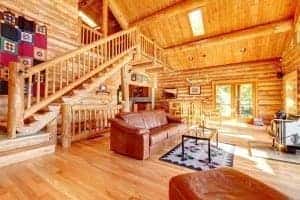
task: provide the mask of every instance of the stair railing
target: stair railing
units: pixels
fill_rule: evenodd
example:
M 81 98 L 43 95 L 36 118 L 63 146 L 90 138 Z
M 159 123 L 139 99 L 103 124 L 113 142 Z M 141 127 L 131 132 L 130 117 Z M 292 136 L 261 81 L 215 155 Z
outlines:
M 80 37 L 80 41 L 82 45 L 90 44 L 101 39 L 102 38 L 102 34 L 99 31 L 88 26 L 83 23 L 81 23 Z
M 65 148 L 69 148 L 72 142 L 88 138 L 97 136 L 103 133 L 104 130 L 110 127 L 109 120 L 115 118 L 116 114 L 120 112 L 121 106 L 119 105 L 114 105 L 92 104 L 63 104 L 62 109 L 62 129 L 61 134 L 62 146 Z
M 25 70 L 16 63 L 11 63 L 9 74 L 9 86 L 8 127 L 9 135 L 15 138 L 17 127 L 22 126 L 24 119 L 28 118 L 38 111 L 44 108 L 52 102 L 78 86 L 82 83 L 100 72 L 105 68 L 111 65 L 123 57 L 132 53 L 136 50 L 136 53 L 152 59 L 157 62 L 165 63 L 166 59 L 162 49 L 152 41 L 140 33 L 137 28 L 132 28 L 112 35 L 82 47 L 78 49 L 46 62 Z

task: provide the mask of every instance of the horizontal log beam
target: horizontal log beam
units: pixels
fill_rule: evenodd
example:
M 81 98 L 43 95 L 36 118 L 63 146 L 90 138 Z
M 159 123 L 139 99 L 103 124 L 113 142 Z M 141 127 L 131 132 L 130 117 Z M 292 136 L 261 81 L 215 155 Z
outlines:
M 259 26 L 243 30 L 217 36 L 206 39 L 201 39 L 197 41 L 191 42 L 190 42 L 167 48 L 166 53 L 172 53 L 172 51 L 179 50 L 185 50 L 190 48 L 194 48 L 197 46 L 201 45 L 201 47 L 227 43 L 242 40 L 254 38 L 262 36 L 274 34 L 282 32 L 286 32 L 291 31 L 293 27 L 293 23 L 292 20 L 284 20 L 286 21 L 277 22 Z

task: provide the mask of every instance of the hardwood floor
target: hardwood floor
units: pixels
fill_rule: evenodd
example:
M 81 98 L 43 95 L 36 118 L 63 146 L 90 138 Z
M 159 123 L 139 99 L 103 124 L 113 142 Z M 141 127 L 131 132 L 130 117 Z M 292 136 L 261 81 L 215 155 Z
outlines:
M 91 200 L 114 199 L 121 200 L 125 199 L 134 200 L 164 200 L 168 199 L 168 182 L 171 177 L 191 170 L 179 167 L 162 162 L 158 160 L 160 155 L 154 156 L 150 160 L 140 161 L 121 156 L 109 151 L 109 137 L 106 137 L 85 141 L 73 144 L 71 150 L 65 151 L 59 147 L 55 155 L 46 156 L 0 169 L 0 200 L 17 199 L 25 200 L 65 199 L 76 199 Z M 250 131 L 238 129 L 238 133 L 232 130 L 224 130 L 221 139 L 224 142 L 229 142 L 238 144 L 234 164 L 235 168 L 257 178 L 291 196 L 294 199 L 300 199 L 298 195 L 300 186 L 300 165 L 291 164 L 261 159 L 254 159 L 247 156 L 247 140 L 254 140 L 258 139 L 265 142 L 268 138 L 263 131 Z M 166 147 L 166 151 L 172 147 Z

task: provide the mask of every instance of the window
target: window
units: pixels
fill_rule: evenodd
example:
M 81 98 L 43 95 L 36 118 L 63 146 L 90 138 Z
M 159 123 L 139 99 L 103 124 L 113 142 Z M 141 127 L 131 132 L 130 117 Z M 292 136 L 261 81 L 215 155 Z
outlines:
M 188 13 L 189 20 L 194 37 L 195 36 L 199 36 L 204 34 L 204 27 L 203 20 L 202 11 L 201 9 L 197 9 L 197 10 L 192 11 Z
M 85 14 L 84 12 L 80 11 L 79 12 L 79 18 L 85 23 L 92 28 L 97 28 L 98 25 L 97 25 L 95 21 Z

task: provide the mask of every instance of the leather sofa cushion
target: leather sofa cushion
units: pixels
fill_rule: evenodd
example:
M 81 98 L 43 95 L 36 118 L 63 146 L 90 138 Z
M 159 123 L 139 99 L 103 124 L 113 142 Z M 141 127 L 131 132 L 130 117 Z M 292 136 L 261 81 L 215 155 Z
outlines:
M 145 126 L 147 129 L 151 129 L 159 126 L 156 119 L 156 115 L 155 112 L 148 111 L 150 112 L 142 112 L 141 115 L 143 118 L 145 125 Z
M 167 131 L 168 138 L 176 135 L 182 132 L 183 135 L 184 128 L 184 124 L 174 123 L 170 123 L 168 124 L 162 127 L 164 127 L 168 130 Z
M 167 116 L 165 112 L 166 111 L 160 110 L 156 110 L 158 111 L 155 111 L 156 120 L 157 122 L 157 126 L 162 126 L 168 124 Z
M 122 113 L 117 116 L 122 119 L 127 123 L 132 126 L 139 128 L 141 128 L 145 129 L 146 127 L 144 120 L 141 113 Z
M 150 130 L 150 146 L 161 142 L 166 139 L 167 139 L 168 130 L 167 127 L 156 127 L 158 128 L 154 128 Z
M 169 192 L 170 200 L 212 200 L 216 199 L 229 200 L 285 200 L 289 199 L 283 194 L 259 181 L 249 176 L 231 168 L 224 167 L 222 168 L 210 170 L 203 172 L 198 172 L 180 175 L 172 178 L 170 182 L 169 188 Z

